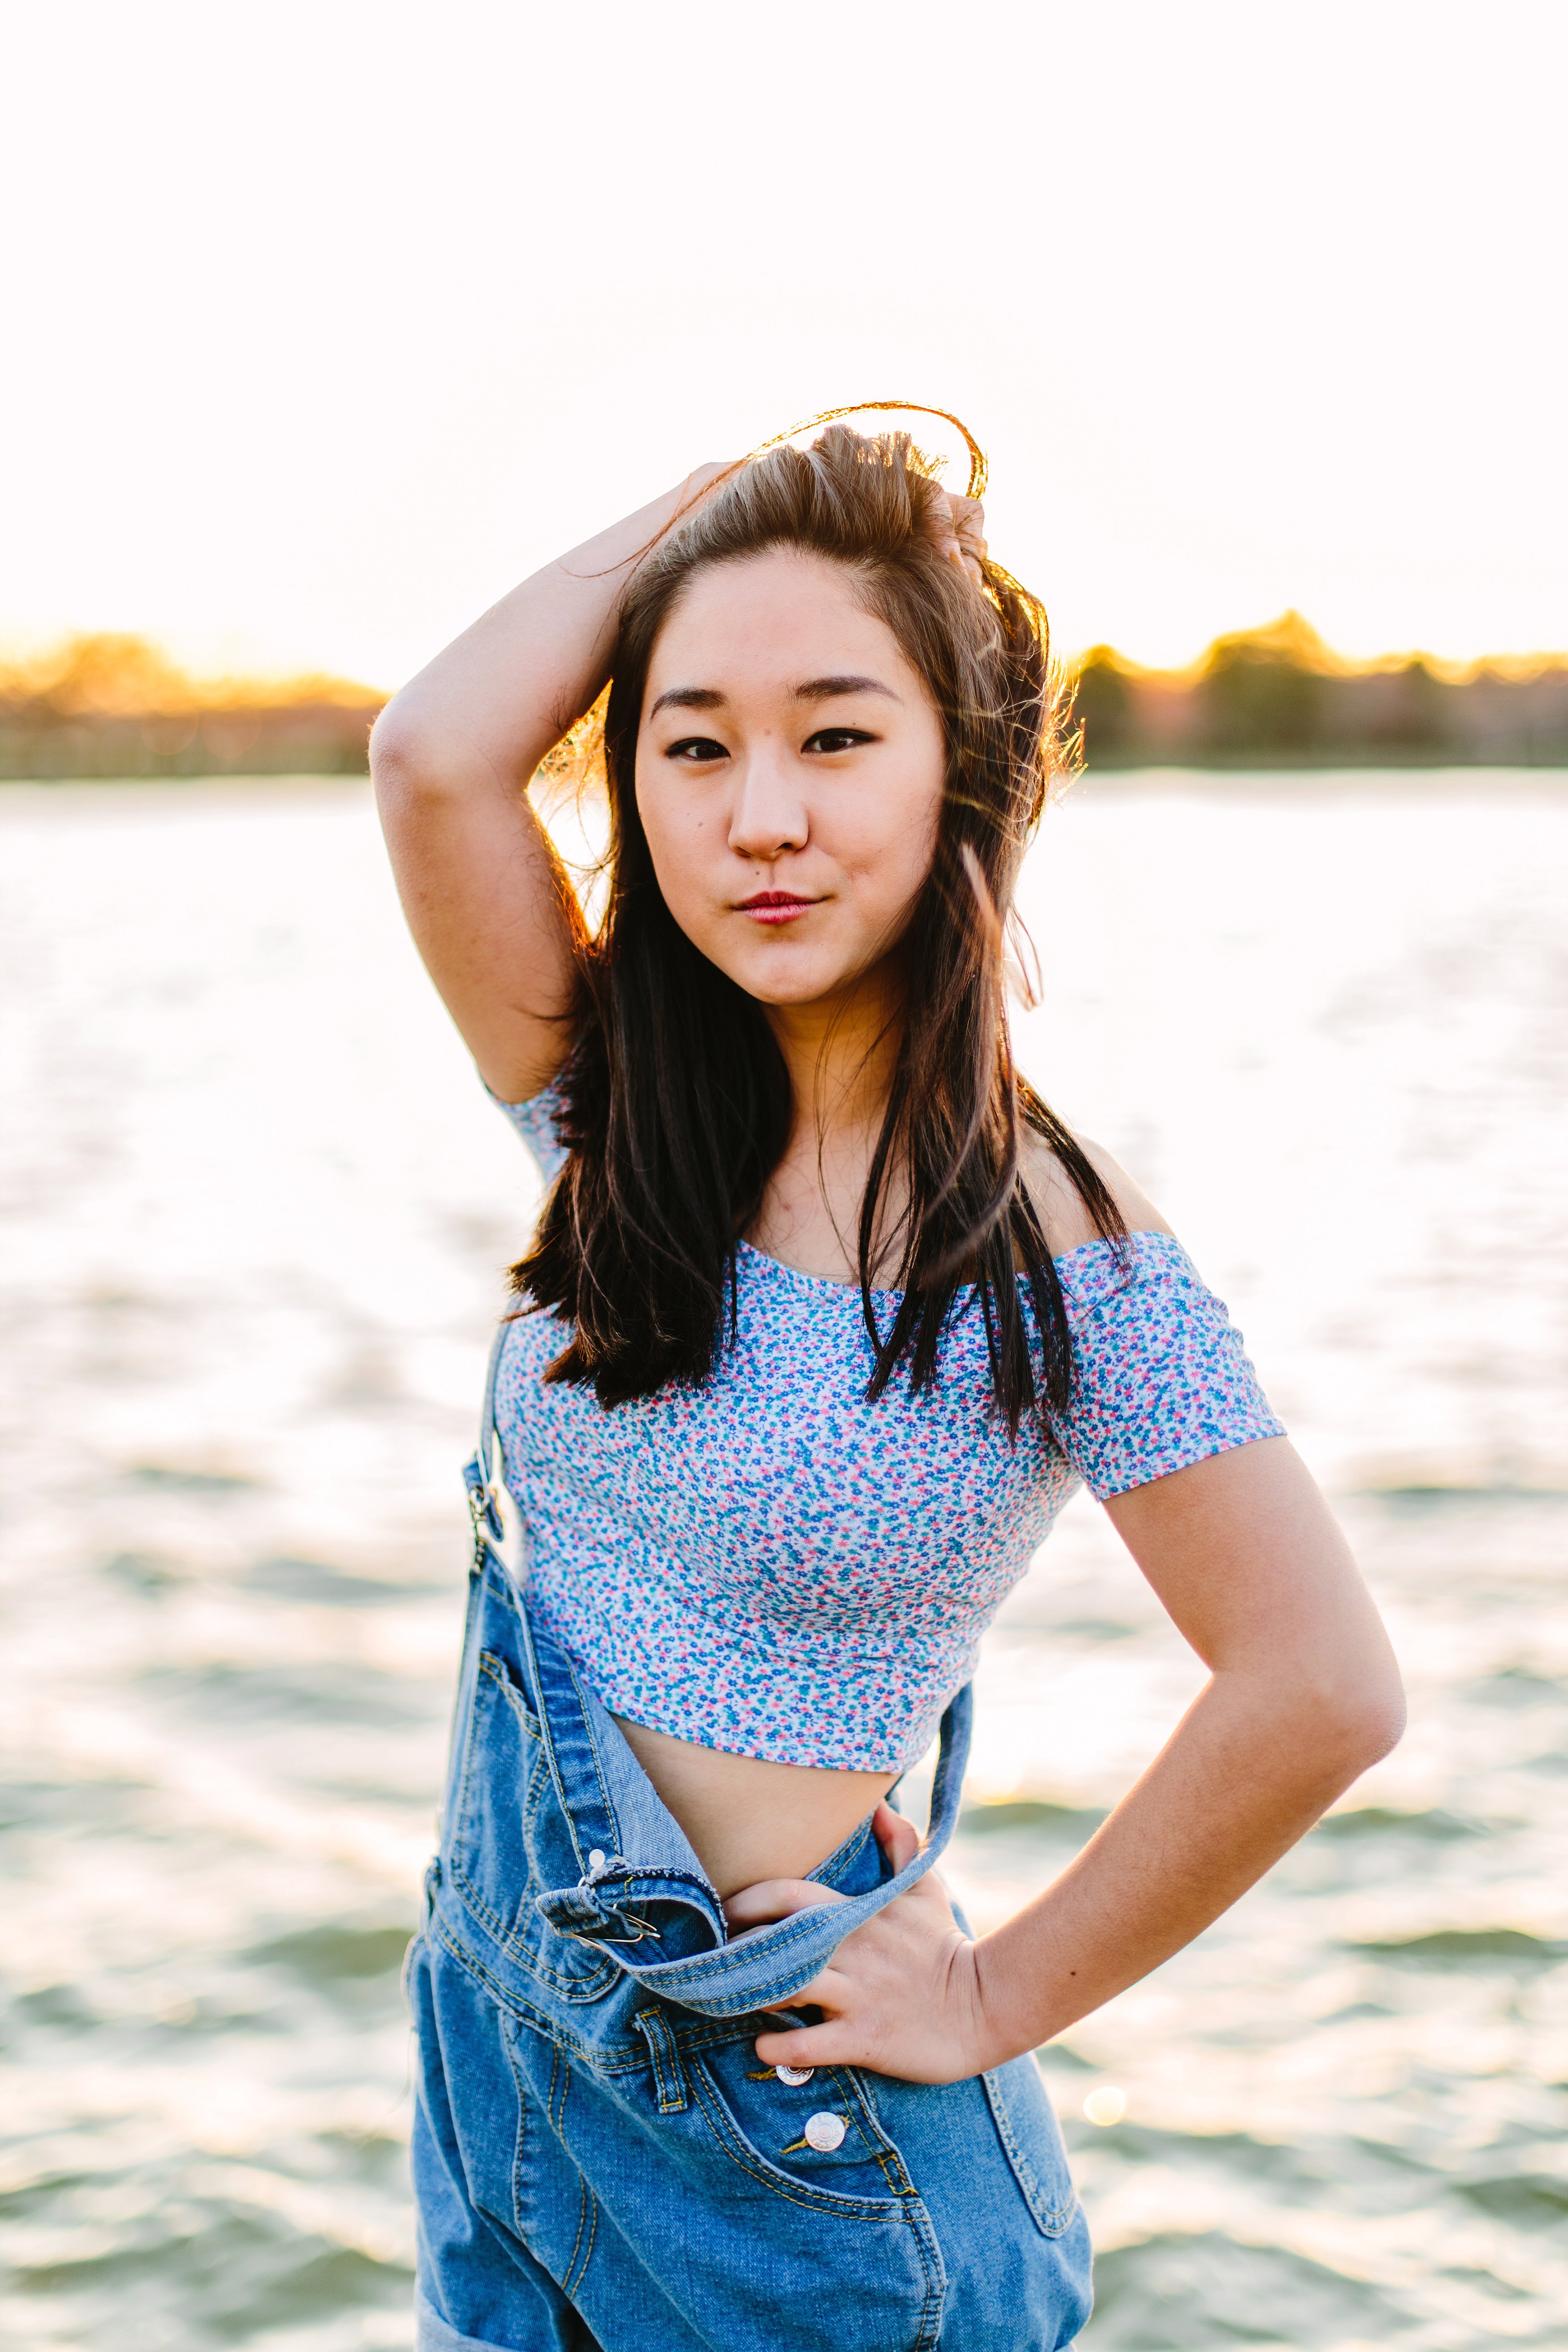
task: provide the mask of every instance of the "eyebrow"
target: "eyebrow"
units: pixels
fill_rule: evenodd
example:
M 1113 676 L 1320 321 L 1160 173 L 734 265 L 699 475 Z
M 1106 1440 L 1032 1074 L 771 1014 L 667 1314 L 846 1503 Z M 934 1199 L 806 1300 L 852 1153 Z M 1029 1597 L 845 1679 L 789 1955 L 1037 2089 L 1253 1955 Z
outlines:
M 792 689 L 794 698 L 800 701 L 818 702 L 858 693 L 875 693 L 898 702 L 900 698 L 890 687 L 872 677 L 862 675 L 836 675 L 811 679 Z M 716 689 L 695 688 L 676 688 L 660 694 L 651 708 L 649 719 L 666 707 L 704 710 L 723 708 L 727 698 Z
M 889 687 L 873 677 L 861 675 L 837 675 L 810 680 L 794 689 L 795 698 L 799 700 L 818 701 L 865 692 L 876 693 L 894 701 L 901 699 Z
M 697 688 L 680 688 L 667 690 L 657 698 L 649 713 L 650 718 L 666 707 L 699 709 L 712 709 L 723 706 L 725 698 L 718 690 Z

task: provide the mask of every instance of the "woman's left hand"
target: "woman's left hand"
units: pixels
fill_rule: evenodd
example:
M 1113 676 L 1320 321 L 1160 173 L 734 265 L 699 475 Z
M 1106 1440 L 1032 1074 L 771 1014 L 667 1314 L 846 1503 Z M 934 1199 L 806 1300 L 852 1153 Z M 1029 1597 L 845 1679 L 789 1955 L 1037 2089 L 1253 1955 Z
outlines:
M 986 2046 L 974 1946 L 960 1928 L 934 1871 L 847 1937 L 826 1969 L 791 1998 L 790 2008 L 814 2004 L 825 2012 L 824 2023 L 760 2035 L 754 2048 L 763 2063 L 799 2066 L 857 2064 L 896 2078 L 936 2084 L 977 2074 L 1006 2053 Z M 816 1905 L 844 1902 L 842 1894 L 810 1880 L 777 1879 L 757 1883 L 731 1895 L 724 1907 L 731 1928 L 742 1932 Z M 883 1802 L 873 1816 L 874 1833 L 897 1871 L 911 1859 L 921 1843 L 914 1827 Z
M 984 585 L 984 564 L 988 552 L 984 531 L 984 503 L 960 494 L 939 489 L 931 526 L 942 553 L 967 575 L 978 588 Z

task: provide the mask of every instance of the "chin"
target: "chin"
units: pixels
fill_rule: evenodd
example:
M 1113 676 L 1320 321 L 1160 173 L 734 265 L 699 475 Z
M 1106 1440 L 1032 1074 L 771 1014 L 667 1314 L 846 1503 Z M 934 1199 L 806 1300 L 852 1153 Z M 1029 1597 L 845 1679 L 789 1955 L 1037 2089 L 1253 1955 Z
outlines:
M 741 938 L 728 926 L 711 931 L 693 924 L 687 934 L 705 956 L 738 987 L 760 1003 L 781 1007 L 809 1004 L 836 995 L 852 987 L 876 960 L 875 953 L 844 954 L 844 943 L 803 938 L 790 927 Z
M 761 1003 L 781 1006 L 813 1003 L 845 984 L 845 975 L 822 970 L 816 961 L 776 952 L 725 961 L 721 967 L 738 987 Z
M 730 975 L 746 993 L 761 1003 L 780 1006 L 811 1003 L 833 992 L 833 983 L 821 982 L 814 976 L 793 975 L 752 971 L 738 971 Z

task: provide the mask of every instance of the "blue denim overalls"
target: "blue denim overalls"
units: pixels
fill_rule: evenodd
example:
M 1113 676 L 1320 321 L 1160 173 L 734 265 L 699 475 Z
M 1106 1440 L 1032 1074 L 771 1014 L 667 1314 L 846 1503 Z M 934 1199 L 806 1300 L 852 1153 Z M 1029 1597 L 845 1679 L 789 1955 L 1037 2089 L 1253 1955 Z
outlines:
M 896 1876 L 865 1821 L 811 1876 L 848 1896 L 728 1940 L 719 1896 L 616 1727 L 558 1647 L 531 1624 L 524 1597 L 526 1538 L 504 1480 L 492 1413 L 499 1338 L 488 1384 L 481 1447 L 465 1470 L 477 1539 L 440 1849 L 427 1874 L 426 1915 L 406 1967 L 418 2053 L 413 2161 L 419 2224 L 417 2347 L 431 2352 L 1048 2352 L 1076 2337 L 1089 2312 L 1089 2249 L 1058 2126 L 1032 2056 L 946 2086 L 921 2085 L 841 2065 L 778 2072 L 752 2046 L 854 1928 L 931 1868 L 952 1833 L 969 1741 L 972 1695 L 962 1690 L 943 1716 L 928 1842 Z

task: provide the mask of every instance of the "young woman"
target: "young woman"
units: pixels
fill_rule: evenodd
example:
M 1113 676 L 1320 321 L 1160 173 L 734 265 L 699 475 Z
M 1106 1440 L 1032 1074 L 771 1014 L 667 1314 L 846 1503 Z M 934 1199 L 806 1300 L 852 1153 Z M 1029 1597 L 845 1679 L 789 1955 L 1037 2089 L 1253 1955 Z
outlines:
M 477 1553 L 441 1844 L 408 1974 L 420 2047 L 415 2148 L 422 2352 L 1040 2352 L 1073 2339 L 1089 2312 L 1089 2240 L 1031 2052 L 1174 1953 L 1237 1897 L 1398 1735 L 1401 1695 L 1383 1632 L 1326 1506 L 1269 1410 L 1235 1332 L 1155 1210 L 1107 1155 L 1067 1131 L 1014 1068 L 1005 1022 L 1002 926 L 1061 745 L 1043 613 L 986 552 L 978 505 L 942 491 L 908 439 L 836 426 L 815 444 L 709 468 L 517 588 L 397 696 L 375 730 L 373 771 L 409 923 L 482 1077 L 531 1146 L 551 1187 L 496 1352 L 471 1488 Z M 1211 1675 L 1161 1754 L 1060 1879 L 1001 1928 L 975 1941 L 931 1871 L 957 1811 L 978 1637 L 1081 1477 Z M 603 756 L 611 814 L 608 910 L 590 933 L 528 799 L 531 779 L 609 680 Z M 925 1840 L 889 1801 L 941 1727 L 938 1777 Z

